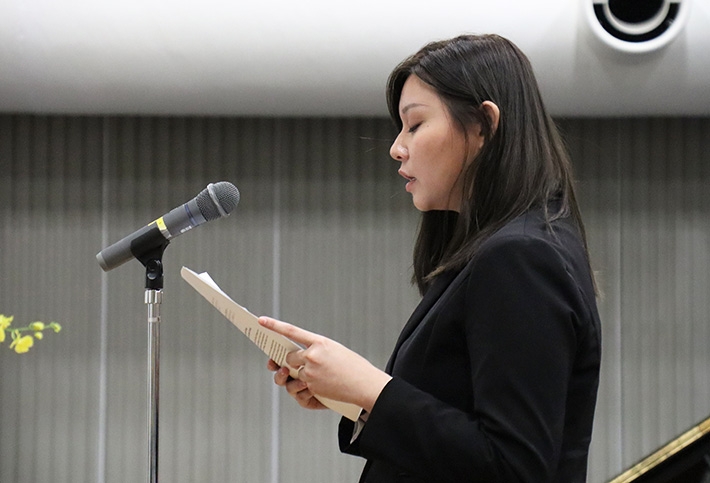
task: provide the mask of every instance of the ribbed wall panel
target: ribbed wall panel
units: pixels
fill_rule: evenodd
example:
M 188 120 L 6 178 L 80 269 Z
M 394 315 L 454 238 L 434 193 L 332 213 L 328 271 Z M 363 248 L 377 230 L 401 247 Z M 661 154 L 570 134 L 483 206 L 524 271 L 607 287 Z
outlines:
M 710 247 L 709 203 L 710 170 L 708 166 L 708 123 L 704 120 L 641 120 L 620 125 L 621 198 L 623 209 L 621 219 L 621 322 L 622 332 L 621 361 L 623 386 L 622 427 L 624 455 L 640 457 L 710 413 L 710 398 L 705 397 L 710 386 L 710 353 L 705 345 L 702 349 L 693 343 L 694 337 L 708 342 L 708 255 Z M 704 136 L 697 136 L 699 128 L 704 131 Z
M 602 370 L 590 459 L 590 483 L 597 483 L 619 471 L 626 462 L 621 451 L 621 376 L 620 372 L 621 354 L 620 314 L 622 301 L 620 295 L 621 274 L 619 261 L 620 253 L 620 214 L 622 210 L 620 196 L 620 177 L 621 167 L 618 154 L 618 122 L 611 120 L 567 120 L 562 123 L 563 133 L 569 146 L 578 185 L 578 194 L 587 233 L 592 263 L 600 296 L 598 305 L 602 322 Z
M 335 339 L 363 354 L 380 367 L 384 367 L 398 334 L 416 303 L 415 293 L 409 284 L 412 240 L 417 221 L 416 213 L 397 173 L 398 165 L 387 156 L 392 132 L 388 121 L 322 119 L 308 123 L 292 121 L 282 123 L 281 183 L 282 189 L 281 315 L 283 319 Z M 339 454 L 335 437 L 337 419 L 334 414 L 306 413 L 290 397 L 282 405 L 281 438 L 282 458 L 281 483 L 355 481 L 364 461 Z
M 417 215 L 387 154 L 392 133 L 388 120 L 376 119 L 79 118 L 0 115 L 0 204 L 2 239 L 0 251 L 0 312 L 15 314 L 17 322 L 57 319 L 66 328 L 58 335 L 50 334 L 27 354 L 18 355 L 0 345 L 0 482 L 118 482 L 146 480 L 147 472 L 147 316 L 143 298 L 144 267 L 134 261 L 104 275 L 93 258 L 98 250 L 192 197 L 210 182 L 228 179 L 239 187 L 243 199 L 230 218 L 210 223 L 171 243 L 165 254 L 166 278 L 162 313 L 160 475 L 164 481 L 329 482 L 355 480 L 363 461 L 339 454 L 335 437 L 336 416 L 329 412 L 305 412 L 280 391 L 274 406 L 271 378 L 261 354 L 178 277 L 181 265 L 210 273 L 225 290 L 255 313 L 272 314 L 334 338 L 383 367 L 399 330 L 418 300 L 408 281 Z M 588 481 L 603 482 L 710 413 L 710 335 L 707 320 L 710 283 L 710 192 L 710 119 L 587 119 L 561 121 L 574 161 L 594 265 L 599 273 L 604 339 L 603 369 Z
M 110 240 L 115 240 L 191 198 L 211 182 L 226 180 L 235 183 L 242 193 L 242 201 L 229 219 L 212 222 L 171 243 L 163 258 L 166 272 L 161 335 L 161 389 L 160 476 L 167 481 L 266 481 L 270 471 L 268 452 L 262 448 L 269 440 L 271 428 L 270 403 L 271 391 L 264 359 L 256 349 L 178 276 L 182 264 L 198 271 L 208 271 L 228 291 L 258 314 L 271 308 L 272 203 L 269 189 L 273 166 L 273 122 L 253 120 L 233 121 L 210 119 L 154 119 L 130 118 L 110 120 L 111 161 L 107 174 L 110 196 Z M 109 428 L 107 450 L 107 481 L 138 481 L 147 475 L 146 387 L 147 329 L 145 307 L 142 302 L 144 269 L 138 262 L 133 262 L 107 274 L 110 290 L 109 329 Z
M 66 329 L 59 334 L 50 333 L 27 354 L 19 355 L 8 349 L 9 339 L 0 346 L 0 474 L 1 482 L 64 482 L 87 481 L 96 472 L 98 402 L 96 361 L 99 357 L 97 317 L 101 296 L 95 264 L 86 254 L 92 252 L 101 235 L 100 205 L 101 171 L 101 125 L 99 119 L 89 118 L 79 119 L 2 116 L 0 121 L 0 209 L 2 240 L 0 255 L 0 312 L 15 315 L 15 326 L 23 326 L 35 320 L 59 321 Z
M 591 462 L 593 481 L 602 481 L 620 472 L 710 414 L 710 360 L 708 323 L 710 279 L 710 208 L 709 123 L 707 119 L 635 119 L 631 120 L 570 120 L 563 122 L 580 180 L 580 197 L 589 235 L 594 264 L 600 273 L 600 287 L 604 295 L 600 305 L 603 323 L 603 368 Z

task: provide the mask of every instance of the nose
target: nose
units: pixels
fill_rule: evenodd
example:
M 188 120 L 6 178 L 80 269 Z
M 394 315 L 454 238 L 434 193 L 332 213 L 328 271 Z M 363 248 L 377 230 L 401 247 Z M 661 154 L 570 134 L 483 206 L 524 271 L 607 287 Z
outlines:
M 390 156 L 394 159 L 398 161 L 404 161 L 408 156 L 408 151 L 406 147 L 402 143 L 399 135 L 394 141 L 390 149 Z

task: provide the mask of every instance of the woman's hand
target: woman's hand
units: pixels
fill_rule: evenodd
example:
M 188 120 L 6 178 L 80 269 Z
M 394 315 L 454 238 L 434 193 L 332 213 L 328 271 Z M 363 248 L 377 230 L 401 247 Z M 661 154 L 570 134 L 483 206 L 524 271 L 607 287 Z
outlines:
M 286 358 L 286 363 L 293 368 L 298 368 L 298 379 L 290 379 L 287 367 L 279 368 L 273 361 L 269 361 L 268 368 L 276 371 L 274 378 L 276 384 L 285 387 L 287 391 L 303 408 L 320 409 L 325 407 L 314 398 L 315 394 L 335 400 L 355 404 L 370 412 L 378 396 L 392 377 L 375 367 L 366 359 L 333 340 L 299 328 L 290 324 L 266 317 L 260 317 L 259 322 L 262 326 L 281 334 L 301 345 L 305 348 L 289 353 Z
M 288 368 L 278 366 L 273 360 L 269 360 L 267 365 L 268 369 L 275 372 L 274 381 L 277 385 L 285 387 L 288 394 L 296 400 L 298 404 L 307 409 L 326 409 L 326 407 L 315 398 L 308 388 L 307 383 L 298 379 L 294 379 L 290 377 Z

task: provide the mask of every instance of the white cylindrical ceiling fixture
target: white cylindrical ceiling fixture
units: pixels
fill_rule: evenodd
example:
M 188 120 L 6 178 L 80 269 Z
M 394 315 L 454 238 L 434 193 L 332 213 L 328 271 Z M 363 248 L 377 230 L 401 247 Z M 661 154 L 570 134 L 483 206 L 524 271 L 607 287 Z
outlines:
M 596 36 L 609 46 L 617 50 L 633 53 L 643 53 L 657 50 L 669 44 L 685 26 L 689 4 L 689 0 L 587 0 L 586 15 Z

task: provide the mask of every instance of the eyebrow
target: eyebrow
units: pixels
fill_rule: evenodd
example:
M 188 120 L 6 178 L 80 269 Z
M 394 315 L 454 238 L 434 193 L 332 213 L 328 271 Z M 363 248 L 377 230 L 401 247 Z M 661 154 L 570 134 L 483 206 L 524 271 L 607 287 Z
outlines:
M 426 107 L 426 104 L 418 103 L 411 103 L 402 108 L 402 114 L 406 114 L 410 109 L 417 107 Z

